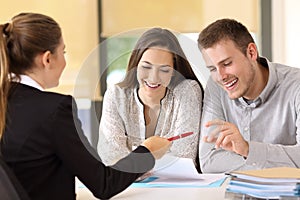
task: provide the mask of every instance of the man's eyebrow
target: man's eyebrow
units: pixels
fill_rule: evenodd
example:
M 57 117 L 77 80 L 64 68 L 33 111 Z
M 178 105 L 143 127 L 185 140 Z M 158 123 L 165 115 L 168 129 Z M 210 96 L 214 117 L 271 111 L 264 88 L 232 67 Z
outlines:
M 218 66 L 219 65 L 225 62 L 230 59 L 232 58 L 230 57 L 228 57 L 218 62 Z
M 209 68 L 215 68 L 215 66 L 213 65 L 209 65 L 205 67 Z
M 230 57 L 228 57 L 218 62 L 217 65 L 220 65 L 230 59 L 232 58 Z M 212 68 L 216 68 L 216 66 L 214 65 L 207 65 L 206 67 L 210 69 Z

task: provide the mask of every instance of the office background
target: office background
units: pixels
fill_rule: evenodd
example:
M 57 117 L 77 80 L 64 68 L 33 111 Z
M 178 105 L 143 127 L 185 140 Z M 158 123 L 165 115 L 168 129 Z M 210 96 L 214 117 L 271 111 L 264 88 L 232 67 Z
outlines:
M 246 25 L 254 36 L 259 47 L 260 54 L 275 62 L 279 62 L 298 67 L 298 46 L 300 46 L 300 26 L 296 24 L 300 17 L 299 9 L 300 3 L 296 0 L 187 0 L 183 1 L 165 0 L 65 0 L 47 0 L 43 1 L 37 0 L 13 0 L 7 1 L 1 0 L 0 17 L 0 23 L 7 23 L 11 17 L 20 12 L 38 12 L 51 16 L 61 25 L 66 46 L 66 55 L 67 65 L 61 79 L 59 87 L 51 89 L 51 91 L 74 95 L 78 102 L 80 117 L 83 121 L 83 128 L 94 147 L 97 142 L 98 122 L 101 116 L 101 99 L 110 80 L 116 81 L 125 68 L 130 51 L 141 31 L 154 26 L 166 27 L 188 38 L 196 43 L 197 34 L 207 25 L 217 19 L 225 17 L 234 18 Z M 196 66 L 200 76 L 206 73 L 203 66 Z

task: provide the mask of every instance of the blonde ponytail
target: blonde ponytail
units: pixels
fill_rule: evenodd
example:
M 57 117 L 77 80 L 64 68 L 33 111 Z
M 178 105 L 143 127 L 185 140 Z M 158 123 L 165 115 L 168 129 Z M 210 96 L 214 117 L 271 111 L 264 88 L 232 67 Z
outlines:
M 6 121 L 7 101 L 8 91 L 10 86 L 9 75 L 9 59 L 7 51 L 6 40 L 7 35 L 5 30 L 6 28 L 9 24 L 3 24 L 5 25 L 0 25 L 0 71 L 0 140 L 2 136 L 5 128 Z
M 9 90 L 10 88 L 10 77 L 12 73 L 17 77 L 27 71 L 30 70 L 33 65 L 35 56 L 40 53 L 48 50 L 54 52 L 57 47 L 60 43 L 62 35 L 59 25 L 50 17 L 42 14 L 34 13 L 20 13 L 12 18 L 10 23 L 0 25 L 0 138 L 2 137 L 5 130 Z

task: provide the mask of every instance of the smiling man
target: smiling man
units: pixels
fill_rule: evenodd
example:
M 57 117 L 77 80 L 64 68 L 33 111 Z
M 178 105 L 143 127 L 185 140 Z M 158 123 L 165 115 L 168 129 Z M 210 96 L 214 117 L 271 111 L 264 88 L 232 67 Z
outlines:
M 300 137 L 299 132 L 300 120 L 299 116 L 300 110 L 300 69 L 270 62 L 265 58 L 259 56 L 258 50 L 251 35 L 245 26 L 233 19 L 220 19 L 206 27 L 200 34 L 198 40 L 199 47 L 211 76 L 207 84 L 205 91 L 201 125 L 200 162 L 203 172 L 217 173 L 235 170 L 258 169 L 283 166 L 300 167 Z

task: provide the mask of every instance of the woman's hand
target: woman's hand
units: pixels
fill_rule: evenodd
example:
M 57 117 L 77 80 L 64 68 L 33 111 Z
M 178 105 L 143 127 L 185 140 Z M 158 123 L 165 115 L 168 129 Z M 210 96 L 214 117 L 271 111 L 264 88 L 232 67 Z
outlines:
M 158 136 L 154 136 L 147 138 L 142 144 L 142 146 L 144 146 L 151 152 L 155 159 L 160 159 L 169 149 L 171 145 L 171 143 L 167 138 L 163 138 Z

